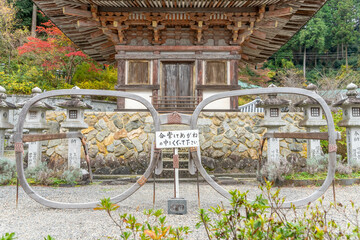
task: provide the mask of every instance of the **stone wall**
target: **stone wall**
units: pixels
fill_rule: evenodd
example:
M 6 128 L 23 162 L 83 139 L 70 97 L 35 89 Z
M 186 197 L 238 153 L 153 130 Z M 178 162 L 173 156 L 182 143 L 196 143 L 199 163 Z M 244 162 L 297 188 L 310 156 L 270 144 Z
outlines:
M 96 173 L 103 174 L 119 174 L 142 173 L 148 165 L 148 158 L 154 137 L 154 130 L 152 118 L 149 113 L 143 112 L 136 113 L 92 112 L 86 112 L 84 121 L 89 125 L 88 129 L 81 130 L 88 140 L 92 163 Z M 255 126 L 263 117 L 263 113 L 219 113 L 205 112 L 200 115 L 198 122 L 200 133 L 201 151 L 205 167 L 211 171 L 237 171 L 255 166 L 258 156 L 261 136 L 266 132 L 265 128 Z M 43 143 L 43 157 L 55 165 L 63 164 L 67 157 L 67 140 L 54 140 Z M 306 141 L 297 141 L 293 139 L 280 140 L 281 155 L 286 156 L 292 153 L 297 153 L 306 158 Z M 285 113 L 282 117 L 288 124 L 280 129 L 284 132 L 300 132 L 305 130 L 298 127 L 298 123 L 302 118 L 302 113 Z M 60 125 L 65 119 L 65 112 L 47 112 L 47 121 L 50 127 L 48 133 L 64 132 Z M 264 151 L 266 154 L 266 145 Z

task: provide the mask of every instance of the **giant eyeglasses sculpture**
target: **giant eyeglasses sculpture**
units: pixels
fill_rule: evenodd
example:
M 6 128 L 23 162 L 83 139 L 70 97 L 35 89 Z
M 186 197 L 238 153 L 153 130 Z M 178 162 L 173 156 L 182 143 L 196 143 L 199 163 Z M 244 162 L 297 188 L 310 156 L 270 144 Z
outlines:
M 247 95 L 276 94 L 295 94 L 310 97 L 314 99 L 319 103 L 323 110 L 327 121 L 328 131 L 327 137 L 329 145 L 328 173 L 323 185 L 310 195 L 304 198 L 292 201 L 285 202 L 282 206 L 286 208 L 292 205 L 297 206 L 305 205 L 321 197 L 329 187 L 334 179 L 336 159 L 336 133 L 330 109 L 323 98 L 314 92 L 297 88 L 266 88 L 262 89 L 238 90 L 216 94 L 204 100 L 197 106 L 192 115 L 178 114 L 164 114 L 160 115 L 155 109 L 150 102 L 143 98 L 134 94 L 118 91 L 90 90 L 75 89 L 67 90 L 56 90 L 43 93 L 34 97 L 25 104 L 19 116 L 14 137 L 16 157 L 16 163 L 19 181 L 22 187 L 27 194 L 36 201 L 46 206 L 54 208 L 93 208 L 99 203 L 98 201 L 78 203 L 53 201 L 48 199 L 37 192 L 29 185 L 24 174 L 23 157 L 24 154 L 23 143 L 37 140 L 47 140 L 59 138 L 73 138 L 78 137 L 83 139 L 81 133 L 77 134 L 46 134 L 34 136 L 27 136 L 22 133 L 26 115 L 33 104 L 43 99 L 58 96 L 66 96 L 81 95 L 94 96 L 117 97 L 133 100 L 138 102 L 144 105 L 150 113 L 152 117 L 155 131 L 160 131 L 161 125 L 170 124 L 180 124 L 189 125 L 191 129 L 198 129 L 197 123 L 200 113 L 207 105 L 217 100 L 225 98 Z M 149 164 L 146 170 L 140 179 L 125 191 L 111 198 L 111 201 L 116 203 L 124 200 L 130 196 L 143 186 L 154 171 L 158 175 L 162 170 L 162 164 L 160 154 L 160 150 L 155 148 L 154 143 L 152 145 Z M 223 196 L 229 199 L 231 196 L 228 191 L 213 180 L 206 171 L 201 163 L 201 156 L 199 147 L 195 148 L 190 148 L 189 172 L 193 175 L 197 170 L 210 186 Z M 84 143 L 85 154 L 88 151 Z

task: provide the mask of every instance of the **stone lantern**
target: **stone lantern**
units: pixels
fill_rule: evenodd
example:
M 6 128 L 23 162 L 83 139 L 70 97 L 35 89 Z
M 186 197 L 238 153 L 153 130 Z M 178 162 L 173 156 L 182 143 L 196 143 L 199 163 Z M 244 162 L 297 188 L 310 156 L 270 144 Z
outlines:
M 256 107 L 264 108 L 264 118 L 259 124 L 259 126 L 267 128 L 267 132 L 270 133 L 278 131 L 279 127 L 281 127 L 286 125 L 285 121 L 282 120 L 281 115 L 281 108 L 286 107 L 290 104 L 290 101 L 288 100 L 277 98 L 277 94 L 273 93 L 272 94 L 268 94 L 268 98 L 265 100 L 260 100 Z M 269 162 L 279 162 L 280 153 L 279 138 L 269 138 L 267 145 L 267 158 Z M 268 87 L 271 88 L 277 88 L 273 84 Z
M 48 128 L 46 121 L 46 110 L 53 110 L 55 108 L 42 101 L 39 101 L 32 105 L 27 114 L 26 119 L 24 125 L 24 129 L 28 129 L 30 134 L 37 134 L 42 133 L 42 131 Z M 28 142 L 28 168 L 32 168 L 37 166 L 41 161 L 41 144 L 40 140 L 35 142 Z M 43 92 L 41 89 L 37 87 L 32 89 L 32 97 L 33 97 Z M 23 107 L 26 103 L 20 103 L 17 107 Z
M 348 90 L 346 94 L 348 97 L 337 102 L 332 106 L 337 107 L 341 107 L 343 110 L 343 118 L 338 124 L 337 126 L 346 127 L 347 145 L 347 152 L 348 164 L 351 166 L 360 166 L 360 98 L 357 98 L 358 94 L 357 90 L 358 86 L 352 83 L 347 86 L 347 90 Z
M 13 129 L 13 124 L 9 123 L 9 110 L 12 109 L 16 109 L 16 106 L 13 104 L 5 101 L 7 96 L 6 94 L 6 90 L 1 85 L 0 88 L 0 157 L 4 156 L 5 137 L 5 133 L 6 129 Z
M 327 124 L 326 120 L 323 117 L 323 111 L 320 105 L 317 101 L 312 98 L 307 98 L 294 104 L 295 107 L 299 107 L 303 108 L 304 114 L 304 120 L 300 121 L 299 125 L 306 128 L 307 132 L 319 132 L 321 126 L 326 126 Z M 307 139 L 307 157 L 312 158 L 317 156 L 322 155 L 320 140 Z M 317 91 L 317 86 L 313 84 L 309 84 L 306 89 L 315 92 Z M 329 106 L 332 102 L 326 101 Z
M 69 130 L 69 132 L 76 132 L 82 129 L 88 128 L 88 124 L 85 123 L 84 118 L 84 111 L 87 109 L 92 109 L 92 107 L 81 100 L 81 96 L 71 96 L 70 100 L 58 104 L 59 107 L 66 109 L 66 119 L 62 122 L 61 127 Z M 68 167 L 80 168 L 81 144 L 81 140 L 78 138 L 72 138 L 68 140 Z M 79 89 L 77 86 L 72 89 Z

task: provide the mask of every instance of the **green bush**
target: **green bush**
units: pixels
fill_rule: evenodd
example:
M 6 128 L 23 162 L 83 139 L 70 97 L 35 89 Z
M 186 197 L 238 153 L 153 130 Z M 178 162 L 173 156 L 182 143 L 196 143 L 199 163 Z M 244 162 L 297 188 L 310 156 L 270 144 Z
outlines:
M 101 204 L 93 210 L 101 210 L 105 211 L 114 223 L 120 230 L 120 239 L 178 239 L 186 239 L 185 237 L 191 232 L 188 227 L 180 226 L 182 227 L 174 227 L 167 225 L 166 216 L 163 216 L 163 210 L 144 210 L 143 214 L 146 216 L 146 221 L 140 223 L 135 216 L 127 213 L 119 215 L 119 220 L 117 220 L 113 217 L 112 212 L 119 209 L 119 205 L 111 203 L 110 198 L 106 198 L 101 200 Z
M 79 87 L 83 89 L 105 89 L 109 90 L 113 89 L 117 82 L 117 71 L 113 66 L 108 66 L 103 70 L 98 68 L 101 66 L 97 66 L 92 63 L 83 62 L 82 64 L 78 66 L 76 71 L 73 77 L 73 83 Z
M 280 190 L 275 191 L 271 191 L 272 184 L 267 182 L 265 186 L 260 189 L 264 192 L 257 196 L 255 200 L 251 201 L 247 199 L 247 192 L 242 193 L 237 190 L 231 191 L 230 209 L 226 209 L 223 205 L 211 208 L 207 211 L 203 209 L 200 210 L 200 220 L 196 226 L 198 228 L 204 225 L 208 239 L 310 239 L 360 239 L 359 223 L 359 214 L 360 208 L 356 208 L 353 202 L 351 202 L 351 213 L 340 203 L 333 203 L 328 206 L 323 205 L 323 199 L 320 199 L 317 204 L 308 205 L 303 214 L 298 213 L 296 207 L 292 206 L 290 210 L 281 208 L 286 199 L 279 197 Z M 345 217 L 348 222 L 346 231 L 340 227 L 336 221 L 328 216 L 329 211 L 334 211 Z M 338 215 L 334 217 L 338 220 Z
M 0 185 L 5 185 L 10 183 L 12 179 L 16 177 L 16 168 L 15 161 L 3 158 L 1 159 L 0 160 Z
M 66 170 L 52 169 L 48 168 L 47 163 L 43 162 L 34 168 L 30 168 L 26 169 L 25 174 L 26 178 L 31 182 L 35 184 L 46 185 L 54 185 L 56 186 L 62 184 L 75 184 L 79 181 L 81 177 L 81 173 L 80 169 L 75 169 L 71 168 Z
M 0 239 L 1 240 L 10 240 L 17 239 L 15 237 L 15 233 L 5 233 L 5 235 L 3 235 Z

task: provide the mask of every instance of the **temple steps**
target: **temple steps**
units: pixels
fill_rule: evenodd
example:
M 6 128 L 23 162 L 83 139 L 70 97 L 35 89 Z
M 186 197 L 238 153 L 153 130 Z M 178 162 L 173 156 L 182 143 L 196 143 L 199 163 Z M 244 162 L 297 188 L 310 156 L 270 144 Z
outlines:
M 256 179 L 256 174 L 248 173 L 230 173 L 228 174 L 218 174 L 210 175 L 210 177 L 220 185 L 254 185 L 256 186 L 260 183 Z M 115 185 L 120 184 L 125 184 L 134 183 L 142 176 L 138 175 L 93 175 L 94 182 L 100 182 L 103 184 Z M 184 177 L 180 177 L 179 181 L 182 183 L 190 182 L 191 183 L 196 183 L 196 174 L 190 178 Z M 165 178 L 160 178 L 159 179 L 157 175 L 155 181 L 158 183 L 173 183 L 174 181 L 173 177 Z M 205 182 L 204 178 L 199 174 L 199 182 Z M 147 182 L 152 183 L 155 179 L 151 176 Z

